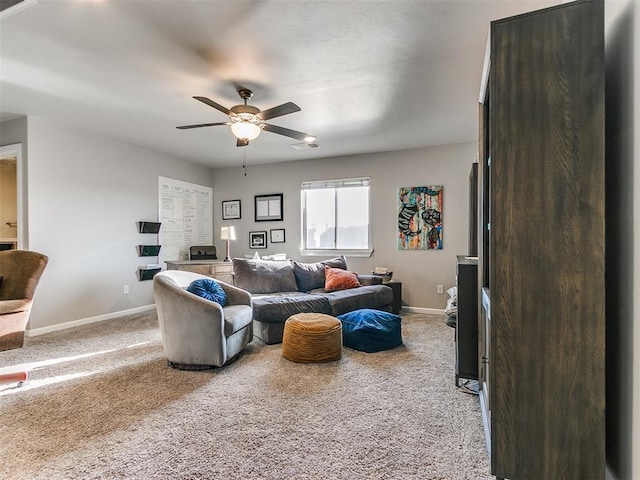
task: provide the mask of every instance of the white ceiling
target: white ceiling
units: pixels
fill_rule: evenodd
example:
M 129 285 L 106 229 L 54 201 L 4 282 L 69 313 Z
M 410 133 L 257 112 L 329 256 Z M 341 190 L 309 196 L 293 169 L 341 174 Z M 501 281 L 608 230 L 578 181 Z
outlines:
M 252 164 L 395 150 L 470 141 L 477 138 L 477 103 L 489 21 L 561 3 L 557 0 L 341 0 L 39 0 L 34 5 L 0 20 L 0 121 L 27 114 L 161 153 L 214 167 L 238 165 L 246 148 L 247 161 Z M 205 96 L 227 107 L 241 103 L 235 89 L 238 84 L 254 90 L 252 104 L 263 110 L 292 100 L 303 111 L 270 120 L 272 124 L 314 134 L 322 148 L 297 151 L 290 146 L 297 140 L 264 131 L 249 147 L 238 148 L 227 126 L 177 130 L 178 125 L 227 121 L 222 113 L 191 98 L 195 95 Z

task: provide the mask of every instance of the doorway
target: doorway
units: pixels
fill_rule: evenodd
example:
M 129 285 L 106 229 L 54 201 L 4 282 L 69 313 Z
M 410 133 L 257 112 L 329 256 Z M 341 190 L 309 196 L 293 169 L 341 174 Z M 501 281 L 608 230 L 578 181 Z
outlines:
M 0 250 L 20 248 L 25 248 L 23 243 L 24 237 L 23 233 L 25 225 L 23 213 L 22 180 L 22 144 L 14 144 L 0 147 Z

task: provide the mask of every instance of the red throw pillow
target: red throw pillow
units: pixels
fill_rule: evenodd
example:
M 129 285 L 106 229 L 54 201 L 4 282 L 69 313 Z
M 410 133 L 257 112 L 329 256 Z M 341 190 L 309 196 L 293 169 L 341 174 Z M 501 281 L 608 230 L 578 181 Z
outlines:
M 352 272 L 338 268 L 334 268 L 326 266 L 325 269 L 325 290 L 329 292 L 348 289 L 362 286 L 358 280 L 357 275 Z

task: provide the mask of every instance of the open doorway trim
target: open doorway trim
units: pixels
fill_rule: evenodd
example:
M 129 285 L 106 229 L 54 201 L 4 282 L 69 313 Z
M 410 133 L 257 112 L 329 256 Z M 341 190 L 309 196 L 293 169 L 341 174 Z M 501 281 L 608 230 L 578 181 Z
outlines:
M 24 174 L 22 156 L 22 143 L 17 143 L 4 146 L 0 146 L 0 158 L 16 158 L 17 202 L 17 249 L 27 249 L 26 240 L 26 215 L 24 201 Z

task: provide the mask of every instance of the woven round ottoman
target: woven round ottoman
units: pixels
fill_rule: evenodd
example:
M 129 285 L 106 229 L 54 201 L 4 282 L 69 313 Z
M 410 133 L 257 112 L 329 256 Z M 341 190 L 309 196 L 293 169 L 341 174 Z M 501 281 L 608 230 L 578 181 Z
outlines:
M 342 326 L 339 320 L 329 315 L 316 313 L 302 313 L 293 315 L 286 320 L 284 327 L 282 347 L 282 356 L 291 361 L 303 363 L 335 361 L 341 359 L 342 345 Z

